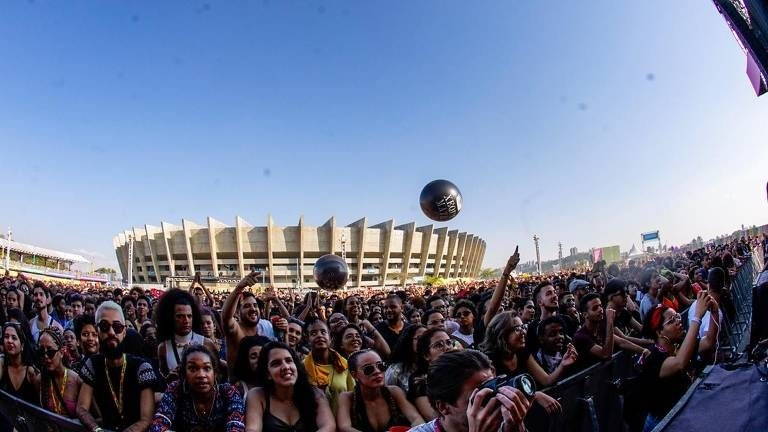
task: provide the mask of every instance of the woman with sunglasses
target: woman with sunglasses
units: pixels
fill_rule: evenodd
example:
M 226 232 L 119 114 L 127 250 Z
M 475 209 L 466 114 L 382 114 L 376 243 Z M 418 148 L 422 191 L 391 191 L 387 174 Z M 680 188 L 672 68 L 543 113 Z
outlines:
M 34 366 L 33 357 L 34 353 L 28 339 L 20 324 L 13 322 L 5 322 L 2 327 L 2 332 L 4 355 L 0 357 L 0 389 L 18 398 L 35 405 L 39 403 L 39 393 L 37 389 L 39 385 L 39 373 Z
M 335 421 L 328 402 L 322 391 L 310 384 L 307 373 L 294 351 L 281 342 L 269 342 L 263 349 L 259 357 L 257 367 L 257 387 L 250 390 L 248 394 L 246 416 L 246 431 L 251 432 L 330 432 L 336 430 Z
M 449 336 L 446 330 L 441 328 L 433 328 L 425 331 L 418 339 L 416 347 L 417 357 L 417 366 L 416 370 L 409 378 L 407 398 L 418 410 L 422 418 L 428 421 L 435 419 L 437 414 L 429 402 L 427 395 L 427 385 L 426 380 L 429 364 L 435 360 L 441 355 L 446 352 L 461 349 L 461 345 Z
M 387 385 L 395 385 L 399 387 L 407 393 L 409 389 L 409 377 L 416 371 L 417 365 L 417 342 L 420 336 L 426 332 L 427 328 L 420 324 L 408 326 L 401 335 L 391 357 L 391 361 L 385 375 L 385 381 Z
M 56 414 L 71 418 L 77 418 L 76 409 L 78 397 L 82 381 L 78 374 L 66 367 L 65 350 L 62 331 L 56 327 L 49 327 L 42 330 L 39 337 L 37 354 L 41 368 L 40 389 L 39 398 L 41 407 Z
M 160 402 L 149 430 L 153 432 L 179 431 L 240 432 L 245 431 L 244 418 L 244 403 L 236 388 L 228 383 L 219 383 L 217 376 L 219 366 L 217 357 L 204 345 L 192 345 L 184 350 L 179 367 L 180 379 L 170 383 Z
M 491 360 L 498 376 L 503 374 L 512 377 L 525 373 L 531 374 L 539 386 L 545 387 L 555 384 L 577 360 L 577 355 L 575 347 L 569 344 L 560 363 L 554 371 L 548 374 L 536 361 L 534 356 L 526 349 L 526 339 L 528 328 L 516 313 L 508 311 L 496 315 L 490 322 L 486 330 L 485 338 L 480 347 Z M 542 392 L 536 392 L 535 400 L 550 413 L 556 413 L 561 410 L 561 406 L 556 400 Z
M 371 350 L 362 350 L 352 354 L 349 359 L 349 369 L 356 382 L 354 391 L 341 394 L 339 400 L 339 408 L 337 416 L 339 432 L 383 432 L 395 426 L 414 426 L 424 422 L 415 407 L 407 400 L 404 392 L 398 386 L 387 386 L 384 381 L 384 373 L 387 367 L 376 352 Z
M 650 348 L 650 354 L 642 360 L 643 369 L 640 378 L 644 392 L 643 400 L 648 413 L 643 431 L 651 431 L 673 407 L 686 391 L 692 382 L 690 372 L 692 368 L 691 362 L 697 351 L 699 326 L 703 317 L 708 310 L 716 310 L 718 304 L 704 290 L 697 295 L 694 313 L 694 318 L 690 320 L 688 332 L 684 330 L 681 316 L 671 308 L 659 304 L 649 313 L 644 329 L 647 335 L 655 338 L 656 344 Z M 713 340 L 717 338 L 718 327 L 711 324 L 705 337 Z

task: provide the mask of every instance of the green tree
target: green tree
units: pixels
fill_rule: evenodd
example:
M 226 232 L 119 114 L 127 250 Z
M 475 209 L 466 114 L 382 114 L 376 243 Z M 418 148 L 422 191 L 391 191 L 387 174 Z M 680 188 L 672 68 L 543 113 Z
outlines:
M 439 276 L 426 276 L 424 280 L 424 285 L 432 287 L 432 286 L 436 287 L 443 286 L 446 284 L 446 280 Z
M 93 271 L 96 273 L 105 274 L 111 274 L 115 275 L 117 273 L 114 269 L 106 267 L 101 267 Z
M 480 270 L 479 277 L 482 279 L 490 279 L 498 277 L 500 273 L 499 269 L 489 268 L 485 268 Z

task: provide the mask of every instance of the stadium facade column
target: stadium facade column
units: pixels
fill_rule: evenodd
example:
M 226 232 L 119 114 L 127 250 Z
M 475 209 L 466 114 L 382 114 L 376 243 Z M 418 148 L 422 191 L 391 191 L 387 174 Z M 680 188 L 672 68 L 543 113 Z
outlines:
M 121 275 L 127 275 L 127 265 L 126 267 L 127 259 L 127 236 L 123 233 L 119 233 L 113 240 L 113 245 L 115 246 L 118 263 Z
M 352 228 L 350 241 L 352 242 L 352 246 L 354 246 L 354 241 L 355 237 L 354 232 L 355 227 L 357 230 L 357 250 L 356 248 L 357 264 L 356 287 L 362 286 L 362 280 L 364 265 L 364 254 L 366 238 L 367 222 L 367 218 L 364 217 L 346 226 Z
M 438 237 L 435 252 L 435 259 L 433 271 L 432 275 L 436 277 L 441 276 L 441 272 L 440 270 L 444 254 L 448 232 L 448 227 L 442 227 L 434 230 Z
M 192 232 L 191 230 L 201 228 L 201 227 L 193 222 L 189 221 L 185 219 L 182 219 L 182 227 L 184 232 L 185 244 L 187 259 L 187 272 L 189 276 L 193 276 L 195 273 L 195 267 L 192 250 L 191 240 Z
M 450 272 L 455 254 L 456 245 L 458 236 L 458 230 L 452 230 L 448 232 L 448 248 L 446 254 L 446 266 L 442 276 L 445 278 L 449 278 L 451 273 Z
M 165 248 L 167 256 L 167 261 L 169 265 L 170 273 L 171 277 L 175 277 L 175 260 L 173 256 L 173 252 L 170 247 L 170 232 L 178 229 L 178 227 L 174 225 L 165 222 L 161 222 L 161 229 L 163 237 L 163 241 Z
M 245 234 L 246 229 L 251 226 L 249 223 L 239 216 L 236 216 L 235 221 L 235 231 L 236 249 L 238 266 L 238 270 L 240 278 L 244 278 L 246 275 L 244 258 L 243 247 L 243 238 Z
M 380 276 L 382 282 L 382 286 L 386 286 L 387 277 L 389 272 L 389 266 L 392 234 L 394 225 L 394 219 L 389 220 L 370 227 L 373 229 L 382 229 L 381 235 L 382 235 L 380 246 L 382 255 L 381 262 Z
M 218 243 L 216 237 L 220 230 L 226 228 L 226 225 L 223 223 L 208 216 L 207 221 L 208 229 L 209 245 L 211 261 L 211 265 L 214 277 L 218 277 L 219 273 L 218 260 L 217 254 L 218 248 Z
M 269 284 L 274 286 L 273 261 L 273 243 L 272 239 L 274 228 L 274 221 L 271 215 L 268 215 L 267 220 L 267 250 L 268 264 Z
M 156 234 L 160 232 L 160 230 L 157 226 L 145 225 L 144 229 L 146 234 L 147 244 L 148 245 L 157 284 L 158 283 L 162 283 L 161 276 L 161 270 L 159 265 L 159 261 L 157 257 L 156 249 L 156 245 L 152 244 L 154 240 Z M 149 280 L 149 273 L 148 275 L 148 282 Z
M 423 278 L 425 276 L 426 268 L 428 261 L 430 248 L 434 226 L 430 224 L 425 226 L 418 227 L 416 230 L 421 233 L 421 243 L 420 258 L 418 276 Z
M 461 263 L 461 271 L 464 277 L 470 277 L 471 269 L 472 258 L 474 257 L 476 246 L 477 237 L 473 235 L 467 235 L 467 244 L 465 248 L 465 253 Z
M 137 267 L 135 265 L 133 274 L 134 279 L 143 274 L 145 277 L 144 283 L 148 283 L 148 272 L 145 257 L 147 252 L 146 249 L 146 243 L 143 239 L 145 236 L 143 229 L 134 227 L 133 230 L 133 236 L 135 244 L 134 254 L 139 260 L 139 264 L 141 265 L 143 272 L 139 272 Z
M 458 242 L 456 254 L 454 259 L 455 263 L 453 268 L 452 277 L 461 277 L 461 263 L 464 256 L 467 239 L 467 232 L 463 232 L 458 234 Z
M 304 216 L 302 215 L 299 219 L 298 225 L 299 247 L 299 255 L 297 259 L 297 270 L 296 280 L 299 281 L 299 286 L 303 286 L 303 273 L 304 261 L 305 243 L 306 239 L 304 221 Z
M 405 287 L 408 277 L 409 270 L 412 252 L 412 246 L 415 229 L 415 221 L 410 223 L 395 227 L 395 229 L 403 231 L 402 254 L 402 261 L 401 263 L 402 267 L 400 277 L 400 282 L 401 286 Z

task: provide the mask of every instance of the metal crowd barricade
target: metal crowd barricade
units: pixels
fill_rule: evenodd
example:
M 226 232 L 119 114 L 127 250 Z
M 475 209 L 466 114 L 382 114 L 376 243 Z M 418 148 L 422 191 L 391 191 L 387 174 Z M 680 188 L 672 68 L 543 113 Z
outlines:
M 744 351 L 749 340 L 749 329 L 751 324 L 752 312 L 752 293 L 753 283 L 760 272 L 762 268 L 758 251 L 753 250 L 750 258 L 741 266 L 731 282 L 730 289 L 732 304 L 735 313 L 730 317 L 724 309 L 722 314 L 725 328 L 729 342 L 728 350 L 731 356 L 735 356 Z
M 618 431 L 624 430 L 623 410 L 624 399 L 619 390 L 622 381 L 634 375 L 632 357 L 623 353 L 616 353 L 610 361 L 597 364 L 563 380 L 556 385 L 543 390 L 547 394 L 560 402 L 563 410 L 561 416 L 551 416 L 542 410 L 529 412 L 526 422 L 530 430 L 542 431 L 575 432 Z
M 87 432 L 87 430 L 78 420 L 74 420 L 52 413 L 41 408 L 19 399 L 1 390 L 0 391 L 0 416 L 4 424 L 0 424 L 0 428 L 10 426 L 14 430 L 20 432 Z

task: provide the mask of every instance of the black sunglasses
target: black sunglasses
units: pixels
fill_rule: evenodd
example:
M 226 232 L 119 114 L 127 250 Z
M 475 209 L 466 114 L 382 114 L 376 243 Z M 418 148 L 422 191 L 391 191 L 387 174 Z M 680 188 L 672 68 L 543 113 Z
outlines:
M 368 364 L 362 367 L 362 373 L 366 376 L 370 376 L 374 374 L 377 368 L 380 372 L 385 372 L 387 368 L 386 364 L 382 361 L 380 361 L 373 364 Z
M 114 330 L 115 334 L 121 334 L 124 330 L 126 326 L 118 321 L 111 323 L 105 320 L 98 322 L 98 329 L 102 332 L 107 333 L 111 327 Z
M 47 355 L 48 359 L 52 359 L 59 351 L 58 350 L 50 349 L 46 350 L 41 348 L 42 349 L 38 349 L 37 353 L 38 357 L 42 358 L 43 357 Z

